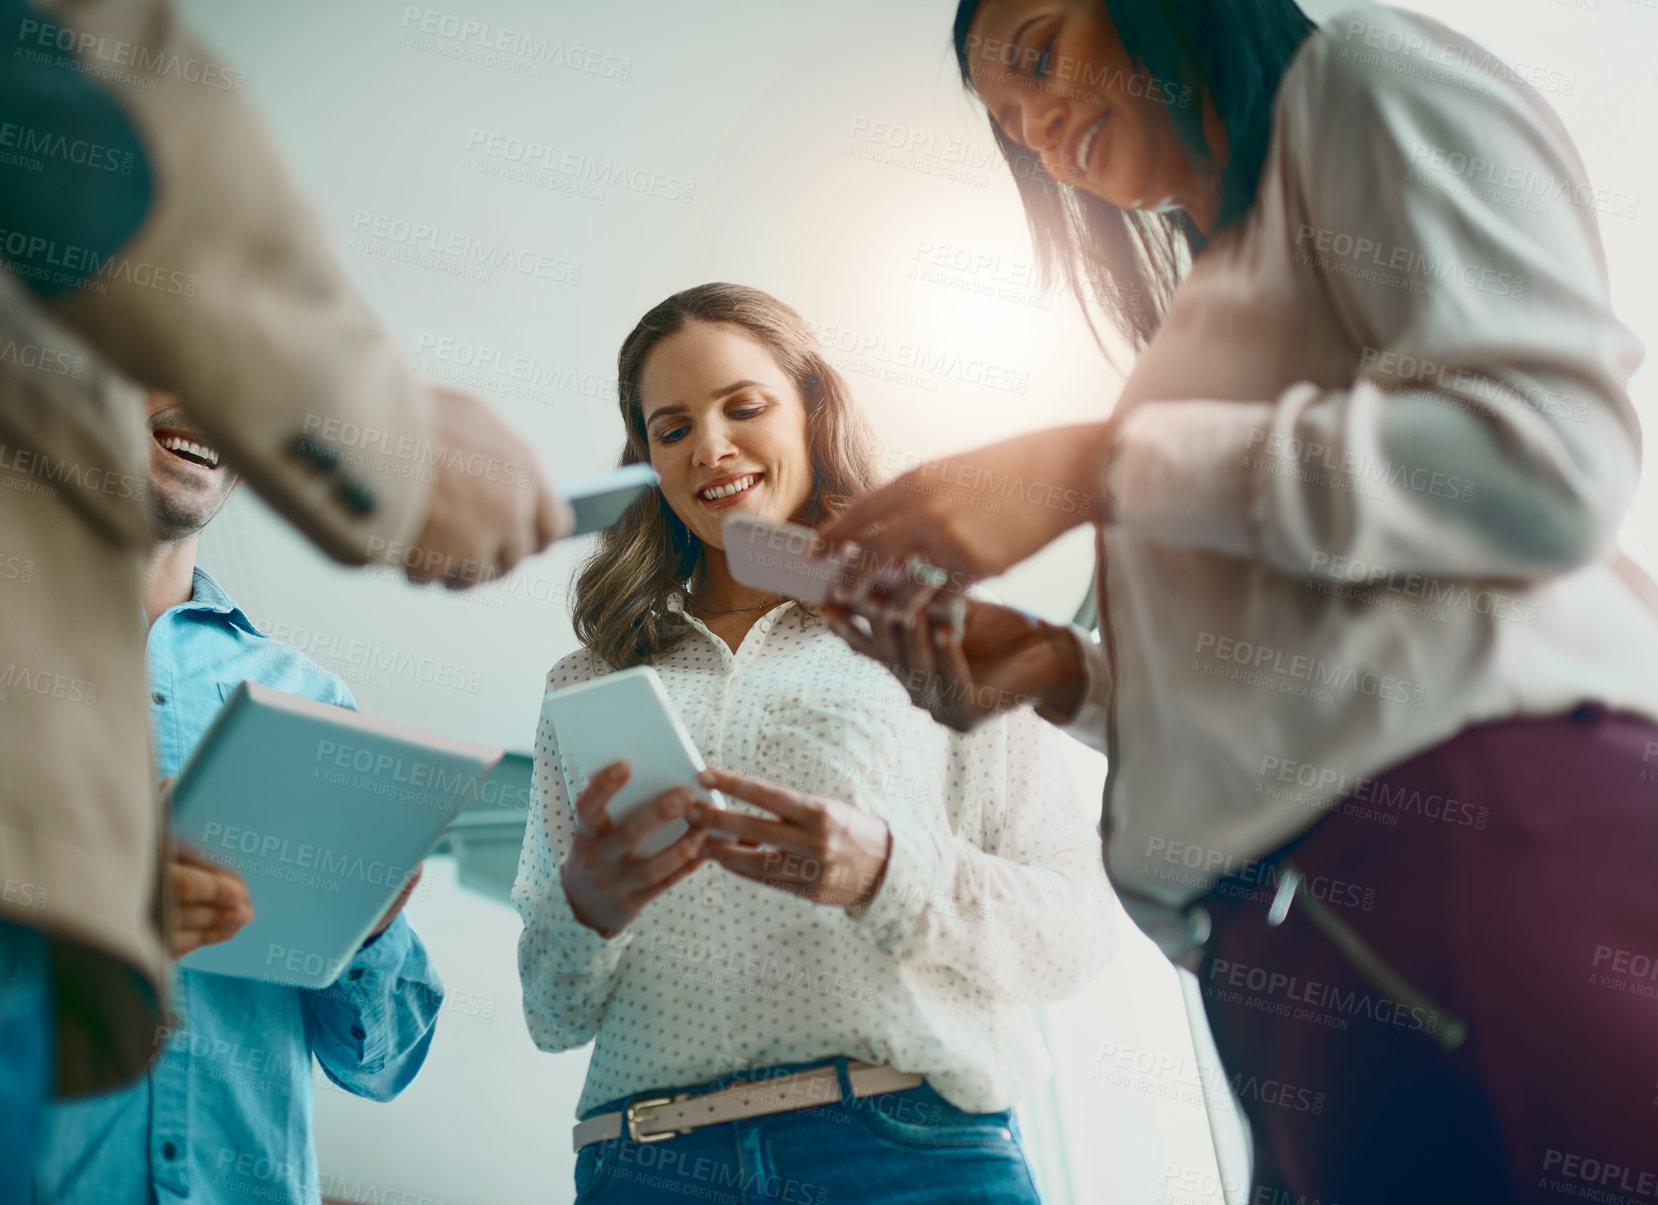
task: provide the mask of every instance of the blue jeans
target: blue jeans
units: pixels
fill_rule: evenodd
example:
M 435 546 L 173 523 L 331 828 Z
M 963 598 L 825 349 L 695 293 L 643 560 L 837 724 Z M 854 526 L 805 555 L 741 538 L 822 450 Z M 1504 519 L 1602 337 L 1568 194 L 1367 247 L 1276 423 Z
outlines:
M 0 921 L 0 1202 L 23 1202 L 31 1200 L 34 1162 L 45 1113 L 54 1083 L 53 1005 L 47 943 L 39 931 Z
M 925 1083 L 914 1089 L 858 1099 L 850 1095 L 842 1060 L 842 1090 L 839 1102 L 747 1120 L 710 1126 L 654 1143 L 636 1143 L 626 1138 L 589 1145 L 579 1153 L 575 1172 L 577 1205 L 685 1205 L 692 1201 L 728 1205 L 1040 1205 L 1012 1111 L 977 1114 L 956 1109 Z M 748 1070 L 701 1086 L 697 1091 L 718 1089 L 735 1080 L 765 1078 L 799 1068 Z M 644 1093 L 601 1106 L 596 1113 L 624 1109 L 631 1100 L 663 1094 Z

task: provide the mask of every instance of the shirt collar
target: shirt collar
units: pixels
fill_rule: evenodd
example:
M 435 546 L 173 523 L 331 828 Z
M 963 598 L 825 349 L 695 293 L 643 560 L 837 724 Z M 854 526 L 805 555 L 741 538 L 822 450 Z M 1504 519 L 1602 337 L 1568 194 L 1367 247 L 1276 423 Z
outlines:
M 683 590 L 673 590 L 667 596 L 665 606 L 668 613 L 680 615 L 694 623 L 701 625 L 702 621 L 688 611 L 685 606 L 687 595 Z M 794 599 L 787 599 L 778 606 L 786 609 L 792 608 L 816 619 L 819 614 L 817 610 Z M 765 618 L 779 618 L 783 612 L 768 612 Z
M 212 612 L 225 615 L 230 623 L 254 635 L 263 635 L 233 601 L 214 578 L 204 569 L 198 566 L 193 569 L 192 598 L 180 609 Z

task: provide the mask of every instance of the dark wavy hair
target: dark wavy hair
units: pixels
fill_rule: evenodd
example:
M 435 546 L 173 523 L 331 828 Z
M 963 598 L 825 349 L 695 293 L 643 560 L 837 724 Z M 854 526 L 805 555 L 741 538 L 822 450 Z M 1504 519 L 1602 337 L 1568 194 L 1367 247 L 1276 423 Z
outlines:
M 875 440 L 844 379 L 828 362 L 805 320 L 794 309 L 762 290 L 730 283 L 709 283 L 675 293 L 649 310 L 625 339 L 618 355 L 619 404 L 627 436 L 618 465 L 650 462 L 639 380 L 649 355 L 661 341 L 696 321 L 729 326 L 764 347 L 797 387 L 805 405 L 813 475 L 813 490 L 793 521 L 814 526 L 877 484 Z M 695 586 L 703 571 L 703 545 L 656 492 L 633 507 L 601 537 L 597 549 L 578 571 L 572 606 L 575 634 L 594 655 L 614 669 L 649 663 L 688 637 L 691 628 L 666 608 L 669 595 Z
M 1152 78 L 1189 89 L 1190 105 L 1169 106 L 1182 145 L 1200 167 L 1215 161 L 1202 129 L 1204 109 L 1212 104 L 1226 132 L 1229 158 L 1221 177 L 1221 203 L 1215 230 L 1237 223 L 1253 204 L 1270 135 L 1273 103 L 1290 62 L 1315 26 L 1293 0 L 1097 0 L 1136 67 Z M 1061 272 L 1088 316 L 1084 277 L 1131 348 L 1143 348 L 1161 324 L 1176 285 L 1207 240 L 1186 214 L 1127 211 L 1048 176 L 1034 154 L 1005 135 L 992 116 L 992 132 L 1014 174 L 1030 226 L 1038 264 L 1046 283 Z M 975 92 L 969 73 L 969 28 L 984 0 L 960 0 L 954 21 L 954 45 L 963 84 Z

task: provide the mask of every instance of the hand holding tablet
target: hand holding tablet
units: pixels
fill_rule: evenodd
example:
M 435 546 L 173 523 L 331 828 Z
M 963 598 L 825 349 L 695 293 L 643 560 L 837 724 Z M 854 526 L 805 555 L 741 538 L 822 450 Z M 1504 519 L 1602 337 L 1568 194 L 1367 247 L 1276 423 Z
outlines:
M 169 790 L 175 840 L 206 859 L 183 865 L 181 901 L 200 909 L 181 965 L 221 974 L 314 988 L 331 985 L 365 939 L 379 931 L 446 826 L 504 751 L 267 688 L 251 681 L 238 685 Z M 228 884 L 206 879 L 217 867 L 233 871 L 242 881 L 253 916 L 221 905 L 236 902 Z
M 542 711 L 551 726 L 565 783 L 577 816 L 577 835 L 560 873 L 573 910 L 582 923 L 608 937 L 622 931 L 645 905 L 700 866 L 704 830 L 691 831 L 685 817 L 694 805 L 723 810 L 721 793 L 698 785 L 698 775 L 706 766 L 654 669 L 642 665 L 547 695 Z

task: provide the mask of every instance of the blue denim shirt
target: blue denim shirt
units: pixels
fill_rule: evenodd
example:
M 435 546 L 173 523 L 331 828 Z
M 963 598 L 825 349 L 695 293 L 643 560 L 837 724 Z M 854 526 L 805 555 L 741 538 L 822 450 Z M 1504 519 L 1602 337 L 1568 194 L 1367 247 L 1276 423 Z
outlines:
M 172 1005 L 177 1025 L 157 1034 L 158 1056 L 147 1075 L 123 1088 L 52 1108 L 37 1173 L 39 1199 L 62 1205 L 148 1205 L 153 1202 L 319 1203 L 319 1178 L 312 1135 L 313 1054 L 330 1081 L 359 1096 L 388 1101 L 410 1082 L 426 1058 L 442 999 L 442 986 L 406 919 L 401 916 L 377 938 L 364 946 L 331 989 L 309 990 L 185 969 L 175 971 Z M 354 707 L 346 685 L 297 651 L 259 633 L 206 572 L 197 568 L 191 602 L 165 611 L 149 631 L 147 660 L 157 772 L 175 776 L 235 685 L 245 679 L 317 700 Z

